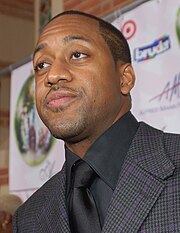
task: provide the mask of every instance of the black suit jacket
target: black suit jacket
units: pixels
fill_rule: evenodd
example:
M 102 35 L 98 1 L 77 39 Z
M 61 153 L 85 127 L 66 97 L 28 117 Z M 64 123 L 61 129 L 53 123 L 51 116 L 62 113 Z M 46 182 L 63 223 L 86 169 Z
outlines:
M 140 126 L 132 142 L 122 169 L 117 186 L 114 192 L 108 211 L 102 231 L 104 233 L 180 233 L 180 135 L 164 133 L 151 127 L 144 123 L 140 123 Z M 14 217 L 13 222 L 13 233 L 66 233 L 70 232 L 65 202 L 65 190 L 66 174 L 64 165 L 62 170 L 53 177 L 34 194 L 28 199 L 26 203 L 19 208 Z

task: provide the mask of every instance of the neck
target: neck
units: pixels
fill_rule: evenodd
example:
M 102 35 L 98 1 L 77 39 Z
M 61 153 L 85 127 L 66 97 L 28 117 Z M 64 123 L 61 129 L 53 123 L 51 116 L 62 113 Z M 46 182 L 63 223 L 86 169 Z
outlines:
M 75 143 L 70 143 L 66 142 L 65 144 L 68 149 L 81 158 L 83 158 L 85 154 L 90 147 L 90 146 L 94 143 L 89 141 L 89 140 L 85 140 Z
M 96 131 L 97 127 L 94 127 L 93 130 L 93 134 L 91 131 L 91 136 L 87 137 L 79 137 L 75 139 L 77 140 L 71 141 L 66 141 L 65 144 L 68 149 L 81 158 L 83 158 L 86 153 L 92 144 L 96 141 L 98 137 L 110 127 L 120 118 L 127 112 L 130 110 L 129 106 L 123 111 L 123 115 L 122 113 L 117 114 L 117 115 L 113 122 L 107 122 L 107 124 L 106 125 L 102 125 L 102 127 L 97 130 Z

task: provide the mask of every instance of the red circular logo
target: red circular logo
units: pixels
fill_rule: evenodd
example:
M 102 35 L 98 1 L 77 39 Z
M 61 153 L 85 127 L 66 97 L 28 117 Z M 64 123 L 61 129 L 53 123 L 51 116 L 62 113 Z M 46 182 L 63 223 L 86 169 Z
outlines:
M 123 25 L 121 29 L 121 31 L 125 38 L 128 40 L 133 37 L 136 31 L 136 25 L 134 21 L 130 20 L 126 21 Z

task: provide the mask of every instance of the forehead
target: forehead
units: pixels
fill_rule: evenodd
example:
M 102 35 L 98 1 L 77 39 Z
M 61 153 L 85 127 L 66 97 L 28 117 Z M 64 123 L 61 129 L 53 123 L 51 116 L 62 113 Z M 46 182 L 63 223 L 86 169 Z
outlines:
M 99 22 L 94 19 L 81 15 L 75 14 L 71 14 L 67 15 L 63 15 L 56 18 L 49 23 L 45 27 L 40 35 L 38 43 L 39 43 L 48 37 L 53 36 L 64 36 L 72 34 L 77 35 L 79 34 L 89 39 L 89 40 L 93 40 L 96 41 L 98 37 L 98 39 L 103 40 L 99 30 Z

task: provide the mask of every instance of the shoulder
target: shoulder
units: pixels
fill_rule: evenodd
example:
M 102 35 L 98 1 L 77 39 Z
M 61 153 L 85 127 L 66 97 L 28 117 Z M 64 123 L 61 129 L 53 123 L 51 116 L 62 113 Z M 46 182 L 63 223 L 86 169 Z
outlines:
M 14 228 L 18 223 L 18 225 L 27 224 L 31 224 L 33 225 L 37 218 L 42 214 L 43 214 L 44 210 L 49 203 L 51 203 L 55 200 L 59 190 L 60 188 L 62 193 L 65 192 L 65 170 L 63 167 L 63 169 L 51 178 L 28 199 L 23 205 L 19 207 L 15 214 L 13 218 L 13 222 Z
M 139 135 L 144 136 L 142 137 L 146 138 L 148 137 L 149 139 L 154 138 L 158 139 L 156 140 L 160 142 L 161 142 L 166 153 L 167 154 L 171 157 L 176 157 L 180 159 L 180 134 L 170 133 L 164 132 L 149 125 L 143 122 L 140 123 Z
M 41 187 L 22 205 L 20 209 L 25 208 L 29 209 L 33 209 L 33 212 L 36 208 L 38 210 L 42 205 L 45 201 L 47 201 L 51 200 L 54 195 L 55 197 L 56 192 L 57 192 L 59 187 L 64 187 L 65 183 L 65 170 L 63 167 L 63 169 L 51 178 Z
M 180 136 L 179 134 L 165 133 L 164 134 L 164 138 L 163 136 L 164 142 L 164 148 L 167 154 L 169 154 L 172 159 L 175 163 L 175 164 L 180 166 Z
M 151 135 L 152 136 L 156 136 L 158 135 L 163 137 L 164 138 L 164 142 L 166 143 L 171 142 L 175 140 L 177 143 L 180 139 L 180 134 L 170 133 L 168 133 L 153 127 L 154 126 L 151 126 L 144 122 L 140 122 L 140 126 L 139 129 L 141 130 L 139 130 L 142 134 L 146 133 Z

